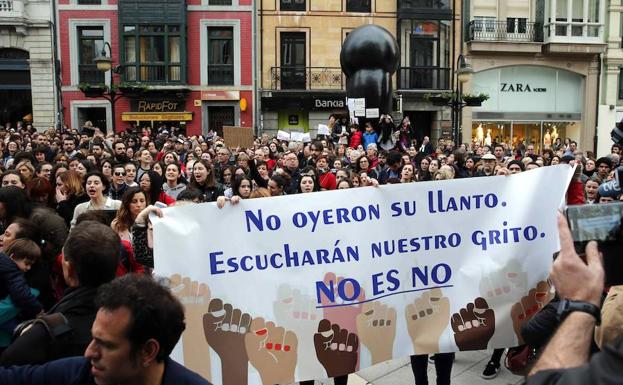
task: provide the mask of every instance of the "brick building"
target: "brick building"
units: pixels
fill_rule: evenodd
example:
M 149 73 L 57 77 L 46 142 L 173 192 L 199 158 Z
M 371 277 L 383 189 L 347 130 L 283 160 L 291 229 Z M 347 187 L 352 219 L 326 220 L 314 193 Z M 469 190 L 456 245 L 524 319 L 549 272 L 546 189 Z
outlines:
M 59 48 L 62 67 L 62 85 L 64 122 L 72 127 L 81 128 L 87 120 L 102 128 L 119 131 L 132 126 L 158 126 L 162 124 L 184 127 L 189 135 L 207 133 L 210 128 L 220 132 L 223 125 L 254 127 L 253 32 L 253 0 L 153 0 L 148 2 L 139 0 L 59 0 Z M 94 59 L 100 55 L 102 48 L 112 59 L 114 71 L 99 72 Z M 105 96 L 112 89 L 118 99 L 114 105 L 114 123 L 112 103 L 104 97 L 85 97 L 85 91 L 96 96 L 102 89 L 104 85 Z

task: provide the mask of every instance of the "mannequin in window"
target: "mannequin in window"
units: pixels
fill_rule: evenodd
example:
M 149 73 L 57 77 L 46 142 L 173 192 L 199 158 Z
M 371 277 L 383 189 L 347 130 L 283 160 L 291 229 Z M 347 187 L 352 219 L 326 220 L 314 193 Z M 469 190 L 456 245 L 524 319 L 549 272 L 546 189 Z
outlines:
M 546 129 L 546 132 L 543 139 L 544 149 L 550 149 L 552 141 L 552 140 L 549 129 Z
M 476 130 L 476 140 L 477 144 L 482 145 L 484 140 L 484 134 L 482 124 L 479 124 Z
M 490 146 L 492 145 L 491 129 L 487 129 L 487 133 L 485 139 L 485 145 Z

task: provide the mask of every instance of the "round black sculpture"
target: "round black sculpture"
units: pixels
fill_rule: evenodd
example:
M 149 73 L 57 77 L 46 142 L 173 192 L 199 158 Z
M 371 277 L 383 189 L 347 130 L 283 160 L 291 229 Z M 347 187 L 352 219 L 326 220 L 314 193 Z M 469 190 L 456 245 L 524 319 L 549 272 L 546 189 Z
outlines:
M 392 74 L 396 72 L 400 60 L 399 48 L 396 41 L 389 31 L 377 25 L 368 24 L 357 28 L 350 32 L 342 46 L 340 57 L 342 70 L 346 76 L 346 89 L 348 98 L 366 98 L 366 108 L 378 108 L 381 114 L 389 114 L 392 110 Z

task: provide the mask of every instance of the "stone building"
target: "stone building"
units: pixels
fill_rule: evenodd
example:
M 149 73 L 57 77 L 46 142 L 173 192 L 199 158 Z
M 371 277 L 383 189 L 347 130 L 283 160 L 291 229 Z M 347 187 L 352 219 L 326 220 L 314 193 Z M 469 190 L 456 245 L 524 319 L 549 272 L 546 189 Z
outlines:
M 10 123 L 14 128 L 18 121 L 31 121 L 36 128 L 43 129 L 54 125 L 58 120 L 56 115 L 57 97 L 55 82 L 55 74 L 52 24 L 53 6 L 52 1 L 0 0 L 0 124 Z

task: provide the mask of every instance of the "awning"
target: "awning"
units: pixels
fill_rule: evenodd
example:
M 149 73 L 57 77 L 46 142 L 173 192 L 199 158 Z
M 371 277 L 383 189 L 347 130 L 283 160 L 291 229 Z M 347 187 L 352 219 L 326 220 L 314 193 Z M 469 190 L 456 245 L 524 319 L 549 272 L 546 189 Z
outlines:
M 185 121 L 192 121 L 193 112 L 176 112 L 160 113 L 138 112 L 123 112 L 122 115 L 122 121 Z

